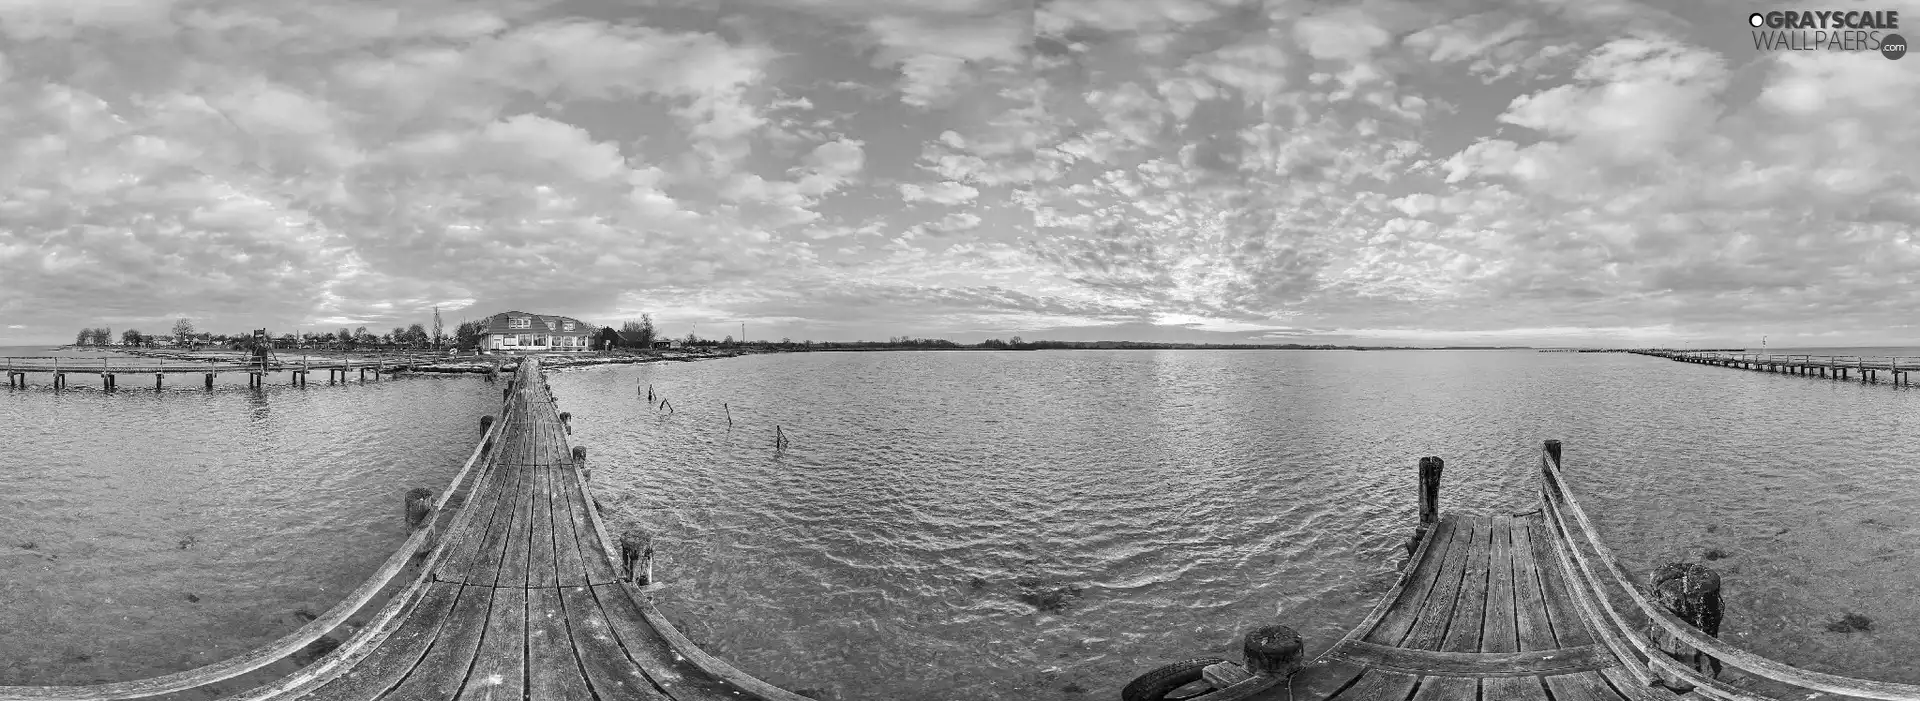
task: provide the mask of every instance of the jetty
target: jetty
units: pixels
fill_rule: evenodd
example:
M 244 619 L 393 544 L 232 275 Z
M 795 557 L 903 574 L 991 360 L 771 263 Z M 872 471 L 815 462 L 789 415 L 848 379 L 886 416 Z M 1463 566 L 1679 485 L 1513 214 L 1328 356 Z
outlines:
M 1537 508 L 1523 513 L 1443 514 L 1438 505 L 1444 461 L 1434 456 L 1420 459 L 1418 513 L 1408 559 L 1399 577 L 1364 620 L 1310 661 L 1301 636 L 1285 625 L 1264 625 L 1245 634 L 1240 662 L 1214 657 L 1194 657 L 1145 672 L 1122 690 L 1122 701 L 1609 701 L 1784 701 L 1833 696 L 1888 701 L 1920 701 L 1920 685 L 1861 679 L 1802 669 L 1744 651 L 1717 640 L 1725 612 L 1719 573 L 1703 563 L 1667 562 L 1637 577 L 1618 561 L 1569 487 L 1561 441 L 1546 441 L 1538 459 Z M 1738 682 L 1726 678 L 1728 668 L 1744 672 Z
M 810 701 L 805 697 L 767 684 L 702 651 L 655 607 L 652 598 L 664 585 L 652 578 L 652 534 L 632 529 L 613 539 L 586 487 L 592 476 L 584 447 L 569 445 L 571 415 L 558 409 L 537 357 L 522 358 L 504 392 L 500 417 L 481 417 L 481 440 L 444 491 L 416 488 L 404 500 L 411 536 L 371 577 L 332 609 L 279 640 L 235 658 L 161 677 L 78 686 L 0 687 L 0 701 L 95 701 L 144 698 L 221 686 L 219 698 L 237 701 L 453 699 L 537 701 Z M 366 623 L 341 639 L 328 635 L 379 599 L 385 600 Z M 312 658 L 290 673 L 253 678 L 304 651 Z
M 1884 382 L 1896 386 L 1913 386 L 1912 372 L 1920 369 L 1920 357 L 1737 353 L 1659 350 L 1635 350 L 1631 353 L 1681 362 L 1763 372 L 1779 373 L 1837 380 L 1854 380 L 1871 384 Z

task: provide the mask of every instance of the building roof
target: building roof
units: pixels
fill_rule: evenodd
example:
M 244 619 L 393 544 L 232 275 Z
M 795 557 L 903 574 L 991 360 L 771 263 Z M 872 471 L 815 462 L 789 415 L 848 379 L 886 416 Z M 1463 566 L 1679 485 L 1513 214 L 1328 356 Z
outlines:
M 481 335 L 515 333 L 542 333 L 552 335 L 571 335 L 590 336 L 598 333 L 599 327 L 569 317 L 550 315 L 533 314 L 516 311 L 509 311 L 493 315 L 479 321 Z M 509 328 L 509 318 L 530 317 L 529 328 Z M 574 331 L 564 331 L 566 321 L 574 323 Z

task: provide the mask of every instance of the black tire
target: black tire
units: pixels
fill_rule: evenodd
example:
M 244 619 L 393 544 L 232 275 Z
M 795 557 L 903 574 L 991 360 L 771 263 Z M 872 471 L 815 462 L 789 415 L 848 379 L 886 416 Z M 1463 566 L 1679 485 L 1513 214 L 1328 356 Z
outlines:
M 1201 679 L 1203 669 L 1211 665 L 1227 661 L 1216 657 L 1202 657 L 1184 660 L 1157 668 L 1135 679 L 1121 691 L 1122 701 L 1165 701 L 1168 694 Z M 1203 692 L 1173 697 L 1174 699 L 1189 698 Z

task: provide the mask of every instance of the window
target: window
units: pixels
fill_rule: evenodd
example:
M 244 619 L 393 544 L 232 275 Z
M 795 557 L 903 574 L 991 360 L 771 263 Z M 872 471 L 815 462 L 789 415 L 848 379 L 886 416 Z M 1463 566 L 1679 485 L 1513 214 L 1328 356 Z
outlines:
M 538 346 L 549 346 L 549 340 L 546 335 L 535 335 L 533 345 Z
M 531 328 L 531 317 L 511 317 L 509 320 L 509 328 Z
M 504 334 L 496 337 L 496 341 L 499 345 L 504 347 L 509 346 L 514 346 L 518 345 L 518 340 L 516 335 L 510 334 Z
M 563 322 L 563 330 L 570 332 L 575 330 L 575 322 L 570 320 Z
M 520 334 L 517 336 L 519 344 L 523 346 L 532 345 L 532 336 L 529 334 Z

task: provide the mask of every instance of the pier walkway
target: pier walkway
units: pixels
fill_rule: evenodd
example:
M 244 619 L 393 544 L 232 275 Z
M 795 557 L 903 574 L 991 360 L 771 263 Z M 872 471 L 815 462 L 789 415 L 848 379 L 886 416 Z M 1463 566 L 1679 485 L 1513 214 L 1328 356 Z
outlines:
M 153 376 L 156 389 L 164 388 L 166 376 L 201 374 L 206 389 L 212 389 L 217 375 L 225 373 L 243 373 L 249 375 L 249 386 L 262 387 L 268 374 L 289 373 L 292 385 L 305 386 L 310 374 L 317 371 L 328 372 L 328 382 L 346 383 L 357 370 L 359 380 L 367 380 L 370 373 L 375 380 L 395 373 L 412 372 L 453 361 L 473 361 L 473 356 L 456 357 L 442 354 L 376 355 L 370 358 L 290 357 L 263 362 L 240 357 L 175 360 L 139 357 L 93 358 L 48 357 L 5 357 L 0 362 L 10 388 L 26 388 L 31 375 L 46 375 L 55 389 L 67 388 L 69 375 L 98 375 L 103 390 L 116 391 L 121 376 Z M 486 361 L 490 369 L 472 371 L 498 373 L 499 359 Z
M 413 582 L 395 592 L 377 616 L 325 655 L 287 675 L 220 698 L 252 701 L 285 700 L 461 699 L 529 701 L 724 701 L 808 701 L 743 673 L 703 652 L 674 627 L 651 602 L 650 543 L 625 536 L 616 550 L 587 491 L 584 449 L 569 449 L 570 416 L 558 410 L 536 358 L 525 358 L 504 396 L 503 420 L 485 420 L 483 440 L 448 492 L 430 506 L 422 493 L 409 496 L 409 519 L 419 521 L 414 534 L 381 571 L 337 607 L 304 628 L 258 651 L 202 668 L 147 680 L 67 687 L 0 687 L 2 700 L 87 700 L 144 698 L 204 687 L 257 670 L 309 645 L 365 605 L 396 573 L 413 572 Z M 462 505 L 450 508 L 448 498 L 477 466 L 478 474 Z
M 1433 457 L 1420 460 L 1420 515 L 1407 564 L 1396 582 L 1364 620 L 1315 659 L 1305 660 L 1303 640 L 1286 625 L 1265 625 L 1246 634 L 1242 663 L 1202 656 L 1163 666 L 1137 678 L 1123 690 L 1122 701 L 1657 701 L 1776 701 L 1832 697 L 1901 701 L 1920 701 L 1920 685 L 1865 680 L 1800 669 L 1734 648 L 1717 640 L 1723 615 L 1719 574 L 1699 563 L 1666 563 L 1644 580 L 1631 576 L 1601 540 L 1586 512 L 1567 486 L 1559 441 L 1547 441 L 1540 457 L 1537 509 L 1521 514 L 1442 514 L 1437 506 L 1443 461 Z M 1723 679 L 1726 667 L 1745 672 L 1738 683 Z
M 1660 350 L 1633 350 L 1632 353 L 1682 362 L 1756 371 L 1790 374 L 1838 380 L 1855 380 L 1865 383 L 1880 383 L 1884 381 L 1895 386 L 1913 386 L 1913 371 L 1920 370 L 1920 357 L 1878 356 L 1856 356 L 1738 353 Z

